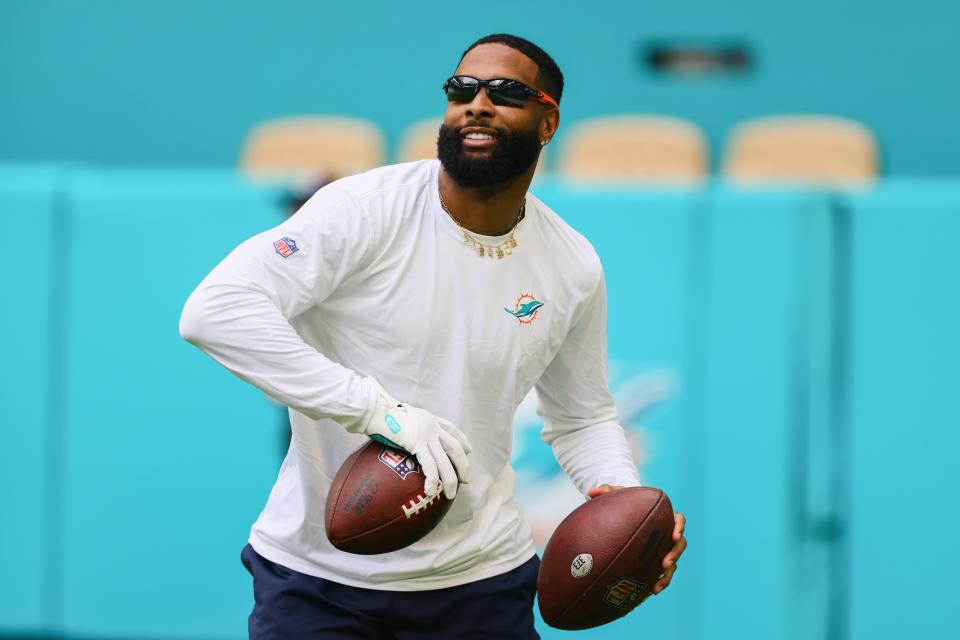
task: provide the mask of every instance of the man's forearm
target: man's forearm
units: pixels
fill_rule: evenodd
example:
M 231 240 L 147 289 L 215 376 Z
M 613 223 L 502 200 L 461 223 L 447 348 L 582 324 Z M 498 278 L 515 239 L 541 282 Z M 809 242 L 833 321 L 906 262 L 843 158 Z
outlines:
M 360 420 L 374 402 L 376 391 L 364 376 L 330 360 L 304 341 L 267 296 L 252 289 L 234 285 L 215 284 L 199 287 L 188 299 L 180 319 L 180 332 L 182 337 L 202 350 L 240 378 L 254 385 L 275 401 L 296 410 L 313 419 L 332 418 L 342 423 Z
M 544 440 L 551 446 L 560 465 L 581 493 L 585 494 L 591 488 L 605 484 L 621 486 L 640 486 L 640 479 L 623 428 L 615 421 L 606 421 L 579 428 L 560 431 L 552 431 L 548 421 L 548 428 L 544 430 Z

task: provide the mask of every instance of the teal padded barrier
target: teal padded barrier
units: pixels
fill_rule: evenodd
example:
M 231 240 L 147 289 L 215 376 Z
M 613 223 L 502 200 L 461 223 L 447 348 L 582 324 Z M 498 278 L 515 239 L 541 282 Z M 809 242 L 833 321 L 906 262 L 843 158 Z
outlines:
M 534 186 L 533 191 L 593 244 L 604 264 L 608 298 L 608 339 L 611 383 L 625 429 L 643 452 L 640 466 L 643 483 L 666 489 L 676 509 L 687 513 L 695 522 L 701 519 L 693 500 L 698 469 L 687 464 L 693 437 L 688 412 L 694 396 L 688 378 L 690 358 L 689 319 L 690 292 L 695 283 L 692 274 L 690 244 L 700 200 L 698 192 L 582 189 L 572 189 L 548 183 Z M 689 638 L 689 613 L 694 603 L 699 550 L 694 546 L 668 595 L 652 598 L 626 618 L 603 627 L 575 634 L 577 638 L 625 639 L 638 637 Z M 545 640 L 572 637 L 570 633 L 551 629 L 538 620 L 538 631 Z M 550 448 L 539 442 L 541 454 L 552 459 Z
M 50 344 L 54 332 L 52 306 L 60 290 L 53 273 L 63 250 L 58 241 L 57 191 L 63 172 L 55 167 L 0 165 L 0 235 L 5 241 L 0 256 L 4 301 L 0 321 L 0 332 L 4 337 L 0 375 L 0 483 L 3 494 L 0 538 L 0 631 L 34 631 L 45 628 L 49 580 L 53 568 L 45 560 L 54 533 L 46 525 L 58 510 L 50 480 L 55 477 L 47 464 L 51 447 L 52 393 L 55 383 Z
M 808 399 L 801 383 L 807 375 L 805 335 L 810 317 L 819 312 L 805 307 L 804 291 L 818 284 L 819 257 L 808 249 L 829 222 L 829 199 L 824 195 L 784 192 L 744 191 L 716 187 L 710 197 L 707 300 L 701 327 L 706 336 L 705 378 L 706 390 L 702 427 L 705 464 L 704 517 L 690 524 L 704 562 L 700 637 L 707 639 L 758 639 L 803 637 L 796 621 L 803 618 L 824 619 L 823 611 L 800 608 L 806 601 L 810 607 L 824 586 L 801 583 L 794 562 L 803 539 L 795 524 L 804 517 L 796 497 L 796 475 L 802 473 L 797 442 L 810 426 L 800 419 Z
M 946 637 L 956 632 L 956 582 L 960 569 L 960 554 L 955 543 L 960 531 L 960 482 L 957 478 L 957 452 L 960 447 L 960 420 L 957 408 L 960 384 L 960 183 L 915 180 L 894 182 L 850 200 L 853 223 L 852 269 L 851 434 L 849 505 L 852 516 L 851 537 L 848 554 L 852 600 L 849 635 L 851 639 Z
M 98 638 L 117 637 L 212 638 L 243 637 L 252 600 L 251 581 L 239 561 L 239 552 L 279 470 L 278 408 L 179 337 L 178 320 L 185 299 L 206 273 L 241 240 L 280 222 L 276 194 L 242 185 L 227 171 L 85 171 L 76 175 L 70 201 L 69 316 L 66 357 L 65 487 L 62 604 L 58 627 L 67 635 Z
M 951 472 L 956 440 L 952 403 L 960 373 L 957 241 L 960 237 L 960 184 L 919 180 L 887 183 L 860 195 L 737 191 L 714 185 L 691 193 L 564 188 L 549 182 L 533 190 L 595 244 L 607 271 L 611 381 L 628 430 L 649 454 L 641 466 L 645 482 L 664 487 L 690 518 L 690 546 L 674 586 L 623 621 L 575 637 L 619 639 L 645 634 L 665 638 L 886 638 L 940 634 L 952 627 L 949 596 L 960 559 L 948 542 L 960 523 L 953 507 L 960 494 Z M 0 225 L 12 242 L 2 258 L 8 303 L 0 319 L 10 339 L 4 349 L 0 475 L 6 487 L 0 542 L 0 635 L 53 632 L 70 637 L 244 638 L 251 583 L 236 557 L 279 468 L 281 411 L 178 337 L 177 318 L 190 289 L 240 240 L 279 221 L 275 196 L 218 171 L 78 171 L 0 166 Z M 539 624 L 546 640 L 567 635 Z M 890 523 L 901 510 L 916 516 L 904 523 Z

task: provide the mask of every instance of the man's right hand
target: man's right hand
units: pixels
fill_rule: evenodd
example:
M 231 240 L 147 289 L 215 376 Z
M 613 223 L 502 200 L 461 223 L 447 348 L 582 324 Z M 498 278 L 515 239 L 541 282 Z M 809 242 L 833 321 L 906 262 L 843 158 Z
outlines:
M 452 500 L 456 494 L 459 482 L 469 483 L 469 465 L 466 454 L 472 450 L 467 437 L 452 423 L 436 416 L 425 410 L 402 403 L 391 397 L 379 384 L 374 381 L 379 396 L 360 432 L 386 444 L 404 449 L 416 457 L 425 475 L 425 490 L 428 495 L 435 495 L 442 488 L 447 498 Z

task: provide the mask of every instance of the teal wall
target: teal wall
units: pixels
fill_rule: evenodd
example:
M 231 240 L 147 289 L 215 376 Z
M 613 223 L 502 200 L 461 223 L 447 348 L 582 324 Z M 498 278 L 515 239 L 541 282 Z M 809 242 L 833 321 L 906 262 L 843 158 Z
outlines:
M 955 80 L 960 57 L 960 5 L 952 0 L 902 2 L 799 0 L 780 2 L 753 0 L 656 2 L 636 0 L 602 2 L 491 0 L 478 7 L 435 2 L 404 3 L 375 0 L 363 2 L 170 0 L 163 2 L 33 0 L 0 2 L 0 160 L 81 160 L 101 163 L 227 165 L 235 161 L 244 132 L 263 119 L 294 113 L 331 112 L 353 114 L 379 122 L 392 144 L 409 122 L 438 114 L 443 107 L 439 86 L 471 39 L 491 32 L 506 31 L 528 36 L 554 54 L 569 81 L 562 111 L 565 125 L 592 115 L 629 111 L 666 112 L 689 118 L 704 127 L 716 147 L 733 124 L 745 118 L 777 112 L 826 112 L 860 119 L 880 134 L 888 172 L 896 174 L 960 174 L 959 84 Z M 756 71 L 746 77 L 676 82 L 646 72 L 637 61 L 638 44 L 654 37 L 743 39 L 757 55 Z

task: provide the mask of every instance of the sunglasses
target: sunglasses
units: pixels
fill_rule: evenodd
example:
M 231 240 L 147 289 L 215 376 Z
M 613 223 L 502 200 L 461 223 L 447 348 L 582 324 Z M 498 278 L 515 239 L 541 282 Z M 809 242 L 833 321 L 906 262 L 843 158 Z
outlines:
M 461 75 L 451 77 L 445 81 L 442 88 L 449 102 L 470 103 L 482 87 L 486 88 L 488 97 L 493 104 L 503 106 L 523 107 L 528 100 L 532 99 L 559 109 L 558 103 L 546 93 L 532 88 L 518 81 L 509 79 L 497 79 L 483 80 L 470 76 Z

